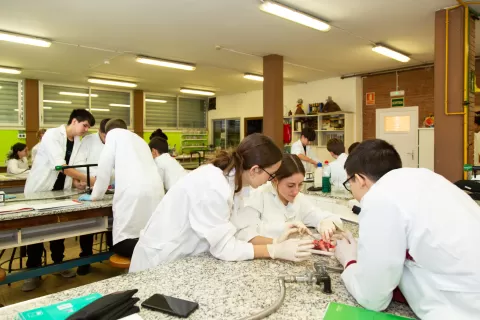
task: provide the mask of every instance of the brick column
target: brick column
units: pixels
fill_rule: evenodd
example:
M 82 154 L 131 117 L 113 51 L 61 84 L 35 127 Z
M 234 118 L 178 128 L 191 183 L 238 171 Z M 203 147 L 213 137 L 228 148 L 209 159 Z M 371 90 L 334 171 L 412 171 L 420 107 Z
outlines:
M 141 90 L 135 90 L 134 92 L 133 107 L 133 126 L 134 132 L 138 135 L 143 139 L 144 123 L 144 92 Z
M 25 98 L 24 111 L 24 116 L 26 136 L 26 143 L 29 149 L 33 148 L 37 142 L 36 134 L 39 129 L 40 122 L 39 115 L 39 85 L 38 80 L 30 79 L 26 79 L 25 82 L 24 94 Z

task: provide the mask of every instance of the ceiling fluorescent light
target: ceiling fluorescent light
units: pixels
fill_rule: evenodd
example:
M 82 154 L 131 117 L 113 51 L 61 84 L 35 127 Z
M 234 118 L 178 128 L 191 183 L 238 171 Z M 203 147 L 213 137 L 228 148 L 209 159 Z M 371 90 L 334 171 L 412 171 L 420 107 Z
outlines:
M 154 65 L 164 67 L 179 69 L 183 70 L 192 71 L 196 69 L 196 65 L 179 62 L 166 60 L 139 56 L 135 60 L 140 63 Z
M 152 99 L 145 99 L 146 102 L 159 103 L 167 103 L 167 101 L 166 100 Z
M 16 34 L 11 33 L 2 31 L 0 31 L 0 40 L 5 41 L 23 44 L 36 46 L 43 47 L 50 47 L 52 42 L 48 40 L 34 37 Z
M 245 80 L 246 79 L 257 81 L 264 81 L 264 77 L 262 76 L 253 74 L 245 73 L 244 76 Z
M 21 72 L 21 70 L 13 68 L 4 67 L 0 67 L 0 73 L 16 74 L 20 74 Z
M 91 111 L 105 112 L 109 112 L 110 110 L 111 109 L 96 108 L 91 108 Z
M 43 109 L 49 109 L 47 110 L 52 109 L 52 107 L 44 106 Z
M 214 92 L 208 91 L 199 90 L 195 89 L 182 88 L 181 87 L 180 92 L 189 94 L 200 95 L 210 96 L 214 96 L 215 94 Z
M 53 100 L 43 100 L 43 102 L 51 103 L 62 104 L 72 104 L 72 102 L 71 101 L 67 101 Z
M 60 95 L 74 96 L 85 97 L 98 97 L 98 94 L 79 93 L 73 92 L 59 92 Z
M 411 59 L 409 57 L 403 54 L 388 48 L 382 45 L 377 45 L 371 49 L 373 51 L 383 55 L 401 62 L 407 62 Z
M 126 82 L 122 81 L 111 80 L 94 78 L 90 78 L 89 77 L 88 82 L 97 84 L 101 84 L 115 86 L 128 87 L 132 88 L 137 87 L 137 84 L 133 83 Z
M 112 103 L 108 105 L 110 106 L 117 107 L 121 107 L 130 108 L 130 105 L 124 104 L 118 104 Z
M 303 25 L 317 30 L 326 32 L 330 30 L 330 25 L 323 21 L 319 19 L 306 14 L 294 9 L 277 3 L 272 1 L 265 0 L 260 6 L 260 9 L 265 12 L 278 16 L 283 18 Z

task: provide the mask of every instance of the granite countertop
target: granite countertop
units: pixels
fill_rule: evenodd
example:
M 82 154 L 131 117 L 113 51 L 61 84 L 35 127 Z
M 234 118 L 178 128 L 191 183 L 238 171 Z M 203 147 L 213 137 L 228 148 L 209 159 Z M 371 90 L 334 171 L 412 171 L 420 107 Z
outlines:
M 154 294 L 158 293 L 198 302 L 200 308 L 191 315 L 189 319 L 236 319 L 251 315 L 272 304 L 279 296 L 278 275 L 301 275 L 307 270 L 313 270 L 313 262 L 319 262 L 331 266 L 338 266 L 335 258 L 315 255 L 312 259 L 301 263 L 267 260 L 259 260 L 239 262 L 229 262 L 217 260 L 207 253 L 173 262 L 143 272 L 123 275 L 36 299 L 0 308 L 0 319 L 13 319 L 18 312 L 40 307 L 96 292 L 106 294 L 127 289 L 138 289 L 137 297 L 142 301 Z M 341 281 L 340 274 L 329 272 L 332 279 L 332 294 L 324 294 L 320 287 L 301 283 L 287 283 L 285 300 L 281 308 L 268 319 L 322 319 L 329 302 L 336 302 L 358 306 Z M 408 306 L 393 302 L 385 312 L 410 317 L 415 317 Z M 142 308 L 140 314 L 144 320 L 157 319 L 177 319 L 165 314 Z M 347 227 L 356 234 L 356 225 L 347 223 Z
M 0 181 L 16 181 L 25 180 L 27 179 L 28 173 L 23 174 L 19 174 L 15 175 L 6 173 L 0 173 Z
M 5 221 L 48 215 L 52 215 L 62 213 L 79 211 L 99 208 L 110 207 L 112 206 L 113 195 L 109 194 L 106 194 L 103 200 L 95 201 L 89 202 L 91 201 L 82 202 L 82 205 L 74 207 L 69 207 L 62 209 L 57 209 L 38 211 L 33 210 L 24 212 L 0 214 L 0 221 Z M 6 201 L 6 206 L 16 204 L 23 203 L 25 204 L 46 203 L 71 199 L 77 199 L 84 192 L 77 190 L 71 190 L 67 191 L 53 191 L 36 193 L 25 197 L 24 194 L 14 194 L 17 198 Z
M 352 200 L 353 198 L 352 194 L 348 192 L 338 192 L 326 193 L 315 191 L 310 191 L 306 190 L 305 193 L 306 194 L 316 196 L 333 199 L 340 200 Z

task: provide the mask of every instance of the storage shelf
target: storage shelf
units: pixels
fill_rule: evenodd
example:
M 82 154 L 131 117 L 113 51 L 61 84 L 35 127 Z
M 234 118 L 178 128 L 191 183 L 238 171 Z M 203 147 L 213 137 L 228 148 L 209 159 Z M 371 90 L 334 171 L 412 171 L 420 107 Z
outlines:
M 197 133 L 199 134 L 193 133 L 182 133 L 182 136 L 208 136 L 208 133 L 203 134 Z
M 344 132 L 344 129 L 341 129 L 337 130 L 334 129 L 330 130 L 316 130 L 314 131 L 321 132 Z
M 204 141 L 208 139 L 206 138 L 202 139 L 184 139 L 181 141 Z
M 191 148 L 209 148 L 206 146 L 182 146 L 182 149 Z

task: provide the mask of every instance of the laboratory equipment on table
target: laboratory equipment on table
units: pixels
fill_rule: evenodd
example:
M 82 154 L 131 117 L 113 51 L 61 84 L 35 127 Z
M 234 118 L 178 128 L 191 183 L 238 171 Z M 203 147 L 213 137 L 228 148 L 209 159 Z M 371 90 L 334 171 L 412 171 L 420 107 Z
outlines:
M 55 166 L 55 170 L 58 171 L 63 171 L 64 169 L 77 168 L 81 168 L 85 167 L 87 172 L 87 182 L 86 193 L 91 194 L 92 190 L 90 184 L 90 167 L 98 166 L 98 164 L 84 164 L 80 165 L 75 165 L 59 166 Z
M 325 161 L 324 168 L 323 168 L 322 187 L 322 192 L 325 193 L 330 193 L 331 191 L 331 180 L 330 182 L 331 176 L 331 170 L 328 164 L 330 163 L 327 161 Z
M 314 173 L 314 187 L 316 188 L 320 188 L 322 187 L 323 171 L 322 167 L 322 163 L 318 163 Z
M 278 277 L 278 281 L 280 288 L 280 294 L 278 299 L 270 306 L 258 313 L 247 317 L 241 318 L 241 320 L 255 320 L 262 319 L 269 316 L 275 312 L 280 308 L 284 301 L 286 292 L 286 288 L 285 283 L 305 283 L 308 285 L 317 285 L 319 286 L 323 284 L 322 291 L 326 294 L 332 294 L 331 285 L 331 279 L 326 270 L 328 270 L 319 263 L 314 263 L 314 267 L 315 271 L 307 270 L 306 272 L 299 275 L 287 275 Z

